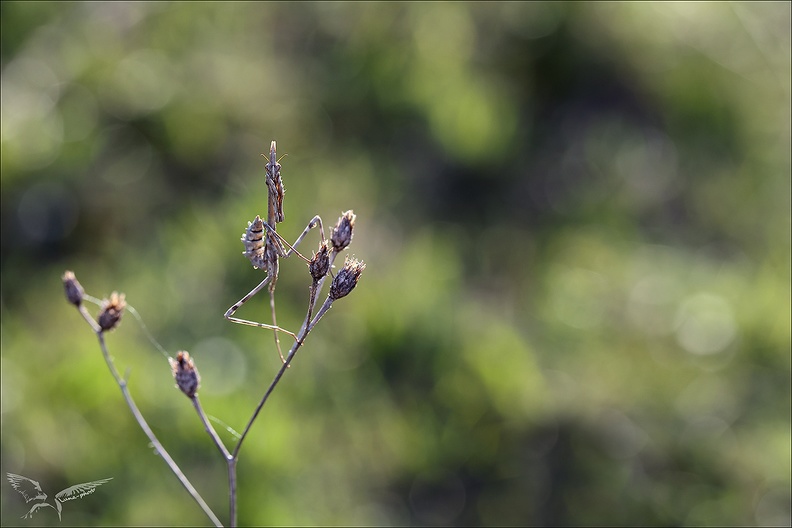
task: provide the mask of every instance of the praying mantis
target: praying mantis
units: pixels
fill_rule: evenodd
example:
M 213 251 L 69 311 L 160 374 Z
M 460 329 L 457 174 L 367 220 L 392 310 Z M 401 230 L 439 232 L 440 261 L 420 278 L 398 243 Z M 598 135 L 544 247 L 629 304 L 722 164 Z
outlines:
M 255 268 L 266 270 L 267 275 L 259 284 L 227 310 L 224 316 L 229 321 L 240 324 L 273 330 L 276 347 L 281 360 L 285 363 L 279 340 L 278 333 L 283 332 L 291 336 L 297 341 L 298 337 L 295 333 L 278 326 L 275 305 L 275 290 L 279 269 L 279 258 L 289 258 L 294 253 L 310 264 L 311 260 L 299 253 L 296 248 L 314 227 L 319 226 L 321 235 L 320 250 L 326 243 L 322 221 L 318 215 L 313 217 L 299 237 L 291 245 L 276 232 L 277 223 L 284 221 L 283 205 L 284 189 L 280 172 L 281 166 L 277 159 L 276 148 L 276 141 L 272 140 L 270 148 L 269 159 L 265 167 L 268 193 L 268 206 L 266 223 L 258 214 L 248 226 L 241 239 L 245 248 L 244 254 Z M 233 317 L 236 311 L 266 286 L 269 286 L 272 325 Z M 316 300 L 313 295 L 309 307 L 308 320 Z M 346 214 L 354 223 L 354 214 L 349 210 Z

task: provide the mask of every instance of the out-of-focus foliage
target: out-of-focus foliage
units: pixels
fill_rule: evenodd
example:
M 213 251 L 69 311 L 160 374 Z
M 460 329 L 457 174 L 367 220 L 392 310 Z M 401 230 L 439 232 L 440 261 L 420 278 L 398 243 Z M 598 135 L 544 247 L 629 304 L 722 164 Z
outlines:
M 49 495 L 76 483 L 114 477 L 91 496 L 64 504 L 64 525 L 195 525 L 208 521 L 153 452 L 123 402 L 88 328 L 63 296 L 60 275 L 71 268 L 92 296 L 122 291 L 169 353 L 188 349 L 202 375 L 201 399 L 209 413 L 240 431 L 279 364 L 269 332 L 225 322 L 223 312 L 264 277 L 243 258 L 239 235 L 256 214 L 266 214 L 263 153 L 275 138 L 282 155 L 286 219 L 278 229 L 292 241 L 315 213 L 331 226 L 342 209 L 358 214 L 352 252 L 369 264 L 355 292 L 337 303 L 311 335 L 247 439 L 239 464 L 240 524 L 585 525 L 788 525 L 790 521 L 790 3 L 72 3 L 2 2 L 2 470 L 37 479 Z M 170 376 L 168 364 L 129 312 L 107 342 L 142 411 L 160 438 L 219 516 L 228 519 L 225 466 Z M 310 281 L 301 260 L 283 261 L 277 295 L 279 324 L 298 328 Z M 2 481 L 2 523 L 29 526 L 22 497 Z M 269 311 L 266 293 L 238 312 L 266 322 Z M 58 526 L 54 510 L 42 510 L 33 521 Z M 302 249 L 310 255 L 318 236 L 312 232 Z

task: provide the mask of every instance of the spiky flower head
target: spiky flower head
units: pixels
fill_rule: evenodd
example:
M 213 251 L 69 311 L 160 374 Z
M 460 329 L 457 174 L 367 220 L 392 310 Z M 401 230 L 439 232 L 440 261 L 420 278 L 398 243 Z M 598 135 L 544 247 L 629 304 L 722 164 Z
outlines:
M 98 323 L 102 331 L 105 332 L 116 328 L 120 322 L 121 317 L 126 306 L 125 295 L 113 292 L 109 299 L 105 299 L 102 303 L 100 312 L 98 318 Z
M 65 290 L 66 297 L 68 301 L 78 307 L 81 305 L 84 295 L 84 291 L 81 285 L 77 280 L 74 273 L 71 271 L 66 271 L 62 277 Z
M 320 244 L 318 252 L 314 254 L 309 263 L 309 271 L 315 283 L 321 280 L 329 272 L 330 268 L 329 249 L 326 241 L 324 239 Z
M 344 265 L 341 270 L 337 273 L 330 286 L 329 297 L 333 300 L 337 300 L 346 296 L 355 288 L 362 272 L 366 267 L 365 263 L 356 259 L 348 257 L 345 260 Z
M 342 214 L 332 231 L 330 236 L 334 251 L 339 252 L 348 247 L 352 240 L 355 220 L 356 216 L 351 209 Z
M 174 378 L 176 382 L 176 386 L 189 398 L 193 398 L 200 386 L 200 376 L 189 353 L 185 351 L 178 351 L 176 359 L 169 358 L 169 360 Z

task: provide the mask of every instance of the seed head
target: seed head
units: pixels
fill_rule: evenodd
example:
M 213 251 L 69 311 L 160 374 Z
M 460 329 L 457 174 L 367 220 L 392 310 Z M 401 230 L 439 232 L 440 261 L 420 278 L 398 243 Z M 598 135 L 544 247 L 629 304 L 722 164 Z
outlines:
M 184 394 L 190 398 L 194 397 L 200 385 L 200 376 L 189 353 L 185 351 L 178 351 L 176 359 L 169 358 L 169 362 L 171 366 L 176 385 Z
M 110 297 L 110 300 L 106 299 L 102 302 L 101 309 L 98 318 L 98 323 L 102 331 L 108 331 L 113 329 L 118 326 L 119 323 L 124 310 L 126 306 L 125 297 L 123 293 L 119 295 L 117 292 L 113 292 Z
M 320 244 L 318 253 L 317 251 L 309 262 L 309 271 L 315 283 L 321 280 L 329 271 L 330 267 L 329 252 L 327 242 L 323 240 Z
M 352 242 L 354 224 L 356 216 L 351 209 L 342 214 L 336 225 L 332 230 L 331 239 L 334 251 L 339 252 L 346 248 Z
M 84 294 L 84 290 L 76 278 L 72 271 L 66 271 L 62 278 L 65 290 L 66 297 L 68 301 L 78 307 L 81 305 Z
M 354 289 L 362 272 L 366 267 L 365 263 L 353 258 L 347 256 L 343 267 L 336 275 L 330 286 L 329 296 L 332 300 L 336 300 L 346 296 Z

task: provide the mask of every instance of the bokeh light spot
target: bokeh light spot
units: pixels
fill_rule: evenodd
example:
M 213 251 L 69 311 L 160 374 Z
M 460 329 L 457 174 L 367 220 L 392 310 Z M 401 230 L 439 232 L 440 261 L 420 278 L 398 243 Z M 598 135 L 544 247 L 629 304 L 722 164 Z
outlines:
M 690 353 L 698 355 L 706 355 L 718 353 L 725 349 L 736 337 L 737 330 L 732 310 L 728 302 L 720 296 L 706 293 L 699 293 L 685 299 L 677 312 L 676 321 L 676 334 L 678 343 Z
M 217 337 L 212 337 L 201 341 L 194 346 L 191 355 L 202 378 L 202 382 L 200 392 L 216 395 L 226 394 L 235 391 L 245 382 L 247 373 L 247 360 L 237 345 L 228 339 Z

